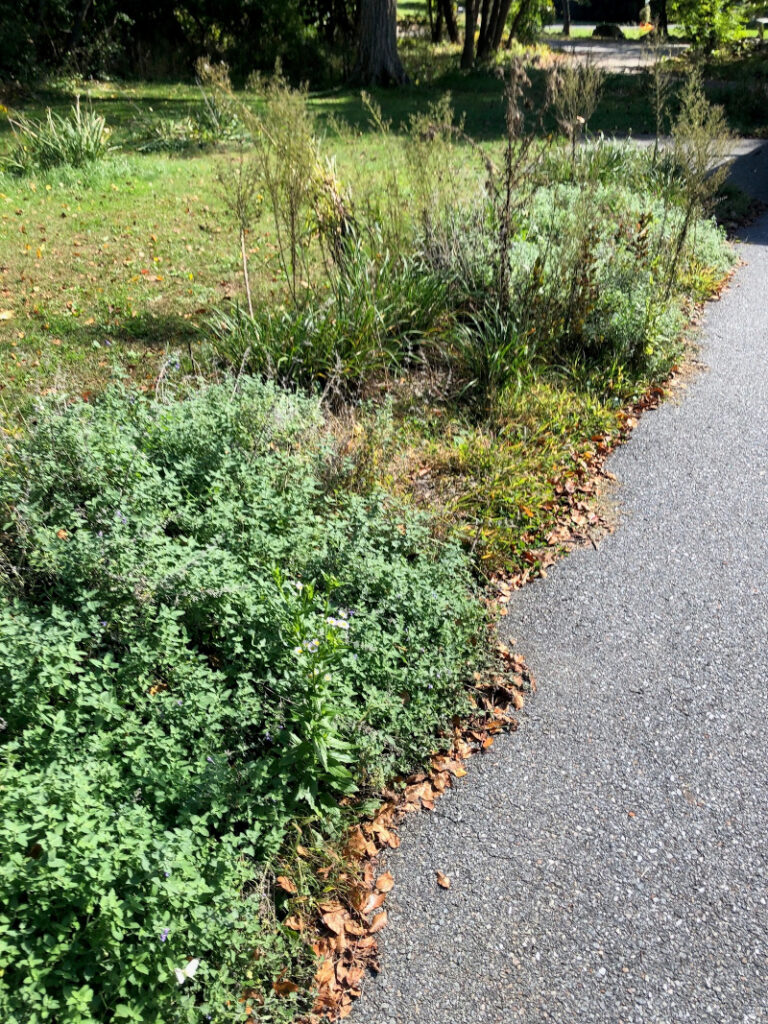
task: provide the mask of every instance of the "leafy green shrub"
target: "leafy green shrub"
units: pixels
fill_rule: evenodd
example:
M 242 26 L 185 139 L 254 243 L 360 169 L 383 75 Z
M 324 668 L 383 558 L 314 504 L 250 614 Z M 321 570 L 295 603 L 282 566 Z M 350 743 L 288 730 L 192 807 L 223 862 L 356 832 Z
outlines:
M 682 24 L 684 31 L 695 47 L 710 52 L 724 42 L 737 38 L 745 16 L 746 10 L 743 5 L 735 4 L 727 0 L 674 0 L 670 7 L 670 16 L 678 20 Z
M 326 488 L 328 458 L 317 402 L 285 394 L 246 377 L 234 390 L 231 381 L 165 404 L 113 389 L 98 404 L 42 409 L 32 436 L 14 443 L 1 485 L 0 687 L 3 707 L 0 784 L 0 1017 L 21 1024 L 131 1020 L 139 1022 L 233 1021 L 243 989 L 250 988 L 265 1020 L 286 1021 L 301 1007 L 297 996 L 279 1000 L 271 986 L 280 976 L 308 982 L 311 956 L 277 921 L 267 869 L 295 821 L 313 821 L 316 834 L 331 835 L 340 824 L 339 796 L 364 791 L 420 761 L 452 714 L 467 706 L 464 678 L 481 653 L 482 612 L 471 596 L 467 565 L 458 548 L 432 540 L 428 523 L 380 495 L 341 497 Z M 174 974 L 199 959 L 197 974 L 180 985 Z
M 78 98 L 68 117 L 64 117 L 47 109 L 45 120 L 37 120 L 21 115 L 9 119 L 17 144 L 6 165 L 7 170 L 20 175 L 61 166 L 80 167 L 99 160 L 105 156 L 108 150 L 108 140 L 110 132 L 103 117 L 89 108 L 82 109 Z
M 133 122 L 130 139 L 130 147 L 141 153 L 154 153 L 158 152 L 181 153 L 201 144 L 194 117 L 187 116 L 182 118 L 152 117 L 141 117 Z

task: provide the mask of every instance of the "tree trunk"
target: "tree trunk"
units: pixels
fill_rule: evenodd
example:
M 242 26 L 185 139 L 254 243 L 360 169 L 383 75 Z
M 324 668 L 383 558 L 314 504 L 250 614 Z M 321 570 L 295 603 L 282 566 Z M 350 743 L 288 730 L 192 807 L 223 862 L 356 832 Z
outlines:
M 445 21 L 446 28 L 450 42 L 456 45 L 459 41 L 459 32 L 453 0 L 438 0 L 438 7 L 442 14 Z
M 489 35 L 491 0 L 481 0 L 480 23 L 477 44 L 477 50 L 476 55 L 478 60 L 485 60 L 489 53 Z M 498 0 L 493 0 L 494 5 Z
M 475 40 L 474 39 L 479 7 L 479 0 L 465 0 L 465 33 L 463 49 L 461 60 L 461 68 L 467 70 L 471 69 L 474 64 Z
M 492 28 L 491 39 L 491 46 L 494 53 L 498 51 L 502 42 L 503 32 L 510 9 L 512 0 L 500 0 L 497 9 L 497 15 Z
M 396 18 L 396 0 L 362 0 L 360 11 L 360 19 L 357 62 L 353 77 L 359 82 L 366 85 L 402 85 L 408 80 L 397 51 Z
M 512 0 L 494 0 L 491 4 L 483 3 L 481 25 L 477 48 L 477 60 L 485 60 L 498 50 L 502 40 L 504 27 L 511 5 Z
M 570 0 L 563 0 L 563 32 L 566 37 L 570 37 L 571 31 L 571 23 Z
M 657 21 L 659 33 L 664 36 L 668 36 L 668 21 L 667 0 L 660 0 L 659 4 Z
M 510 48 L 512 40 L 516 38 L 521 23 L 531 7 L 532 0 L 521 0 L 520 5 L 514 17 L 506 43 L 506 49 Z
M 80 43 L 84 29 L 87 16 L 93 0 L 83 0 L 76 16 L 75 22 L 68 38 L 66 45 L 66 52 L 72 52 Z

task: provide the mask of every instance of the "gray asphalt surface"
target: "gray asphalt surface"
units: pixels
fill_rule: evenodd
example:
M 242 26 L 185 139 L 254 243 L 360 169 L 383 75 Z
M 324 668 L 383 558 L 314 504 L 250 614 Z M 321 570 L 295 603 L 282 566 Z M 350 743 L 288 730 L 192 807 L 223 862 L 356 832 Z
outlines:
M 611 72 L 635 72 L 643 70 L 653 64 L 656 57 L 648 44 L 638 41 L 616 41 L 601 39 L 575 37 L 571 39 L 546 39 L 547 45 L 553 50 L 558 50 L 571 57 L 578 62 L 589 63 Z M 687 44 L 669 43 L 663 47 L 664 56 L 676 56 L 688 49 Z
M 538 677 L 539 693 L 528 706 L 518 732 L 470 762 L 468 776 L 428 814 L 414 816 L 404 829 L 401 850 L 387 861 L 397 882 L 388 902 L 390 925 L 381 935 L 383 973 L 368 982 L 351 1019 L 362 1024 L 500 1024 L 506 1022 L 577 1024 L 734 1024 L 768 1020 L 768 216 L 750 229 L 742 266 L 722 300 L 709 306 L 700 340 L 707 369 L 694 377 L 682 397 L 643 417 L 630 442 L 611 458 L 610 468 L 620 479 L 621 525 L 598 549 L 576 552 L 515 597 L 505 626 Z M 437 868 L 452 878 L 450 891 L 436 887 Z

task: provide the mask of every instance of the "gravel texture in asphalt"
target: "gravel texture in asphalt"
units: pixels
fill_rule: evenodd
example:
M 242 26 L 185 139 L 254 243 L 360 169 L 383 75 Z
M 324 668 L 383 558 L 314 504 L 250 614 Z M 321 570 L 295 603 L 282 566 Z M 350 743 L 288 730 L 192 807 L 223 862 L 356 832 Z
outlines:
M 619 479 L 620 526 L 598 548 L 576 552 L 515 596 L 505 627 L 538 679 L 538 694 L 523 715 L 520 730 L 470 762 L 468 775 L 428 813 L 409 819 L 399 852 L 388 859 L 397 884 L 388 901 L 390 924 L 381 935 L 383 972 L 369 981 L 351 1019 L 362 1024 L 503 1024 L 516 1021 L 567 1024 L 745 1024 L 768 1020 L 768 216 L 750 228 L 741 266 L 721 301 L 708 306 L 700 340 L 707 369 L 695 375 L 682 395 L 643 417 L 631 439 L 608 464 Z M 451 889 L 436 886 L 436 869 L 451 877 Z

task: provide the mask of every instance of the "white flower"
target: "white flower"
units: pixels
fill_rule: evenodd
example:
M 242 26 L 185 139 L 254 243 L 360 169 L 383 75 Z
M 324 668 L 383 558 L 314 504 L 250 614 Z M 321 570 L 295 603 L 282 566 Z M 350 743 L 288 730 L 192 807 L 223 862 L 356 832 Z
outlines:
M 306 650 L 311 653 L 317 652 L 319 645 L 317 639 L 311 639 L 306 645 Z
M 298 657 L 298 656 L 302 654 L 303 650 L 302 646 L 298 646 L 294 648 L 293 649 L 293 654 Z
M 183 985 L 187 979 L 192 979 L 194 976 L 199 966 L 199 959 L 192 959 L 182 969 L 174 968 L 174 972 L 178 985 Z
M 327 625 L 328 624 L 335 628 L 345 630 L 349 630 L 349 623 L 345 619 L 339 618 L 329 617 L 326 619 Z

